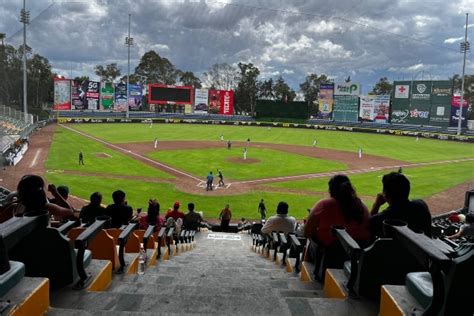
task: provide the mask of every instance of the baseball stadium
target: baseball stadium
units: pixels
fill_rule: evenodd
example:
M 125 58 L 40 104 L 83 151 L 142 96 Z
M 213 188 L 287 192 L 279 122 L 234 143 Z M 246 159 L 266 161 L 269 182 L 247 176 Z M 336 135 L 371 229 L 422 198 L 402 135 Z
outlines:
M 21 316 L 54 315 L 175 315 L 402 316 L 474 316 L 474 108 L 474 78 L 469 41 L 469 10 L 474 7 L 472 0 L 432 3 L 392 1 L 382 3 L 299 1 L 270 2 L 166 0 L 112 3 L 106 0 L 37 2 L 8 0 L 0 12 L 0 315 Z

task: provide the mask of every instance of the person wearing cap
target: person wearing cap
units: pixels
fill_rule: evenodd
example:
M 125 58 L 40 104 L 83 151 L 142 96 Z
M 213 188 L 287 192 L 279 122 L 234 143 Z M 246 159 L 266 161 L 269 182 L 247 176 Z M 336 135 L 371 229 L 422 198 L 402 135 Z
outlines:
M 172 218 L 175 220 L 176 220 L 179 218 L 183 219 L 184 217 L 184 213 L 180 211 L 179 212 L 180 202 L 178 201 L 176 201 L 173 206 L 173 210 L 167 212 L 166 216 L 165 214 L 165 219 Z

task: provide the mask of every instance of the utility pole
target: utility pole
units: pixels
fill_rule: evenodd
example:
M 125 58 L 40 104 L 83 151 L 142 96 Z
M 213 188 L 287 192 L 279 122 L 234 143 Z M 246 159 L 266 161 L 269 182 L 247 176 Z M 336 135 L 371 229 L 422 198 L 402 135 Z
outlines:
M 128 37 L 126 37 L 125 42 L 125 43 L 128 48 L 128 59 L 127 78 L 127 93 L 126 112 L 126 118 L 129 118 L 129 86 L 130 66 L 130 48 L 133 44 L 133 38 L 130 37 L 131 19 L 131 14 L 129 14 L 128 34 Z
M 24 120 L 26 121 L 28 120 L 27 99 L 27 60 L 26 31 L 26 25 L 29 24 L 29 11 L 26 11 L 26 0 L 23 0 L 23 8 L 21 11 L 20 16 L 20 20 L 23 24 L 23 104 Z
M 461 51 L 463 54 L 463 62 L 461 88 L 460 102 L 458 120 L 458 124 L 457 135 L 459 136 L 461 135 L 462 115 L 462 109 L 464 101 L 464 95 L 465 73 L 466 55 L 470 48 L 470 44 L 467 40 L 468 20 L 468 13 L 466 13 L 465 32 L 464 41 L 460 43 L 460 47 Z

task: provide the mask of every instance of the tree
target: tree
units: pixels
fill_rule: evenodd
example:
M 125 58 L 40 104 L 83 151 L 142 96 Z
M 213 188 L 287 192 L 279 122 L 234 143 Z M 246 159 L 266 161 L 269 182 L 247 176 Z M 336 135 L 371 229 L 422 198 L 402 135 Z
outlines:
M 258 97 L 259 99 L 270 100 L 274 100 L 275 98 L 274 87 L 273 80 L 271 77 L 270 79 L 258 82 L 257 86 L 258 90 Z
M 388 81 L 387 77 L 382 77 L 384 78 L 380 78 L 378 82 L 375 85 L 372 90 L 372 93 L 376 95 L 385 95 L 390 94 L 393 88 L 393 84 L 392 84 Z
M 4 39 L 6 38 L 6 34 L 4 33 L 0 33 L 0 35 L 1 45 L 4 46 Z
M 259 69 L 251 63 L 246 64 L 244 63 L 239 63 L 238 66 L 240 71 L 239 75 L 240 79 L 238 83 L 234 98 L 236 107 L 241 111 L 251 112 L 251 116 L 255 114 L 255 101 L 256 103 L 258 89 L 257 88 L 257 79 L 260 73 Z
M 175 84 L 178 73 L 174 65 L 166 58 L 162 57 L 157 53 L 152 50 L 147 52 L 141 57 L 139 65 L 135 69 L 135 73 L 139 78 L 144 77 L 148 83 L 157 83 L 171 85 Z
M 212 89 L 227 90 L 234 90 L 236 89 L 239 77 L 238 72 L 236 68 L 226 63 L 212 65 L 208 71 L 203 74 L 204 82 L 206 86 Z
M 178 71 L 178 73 L 179 83 L 184 86 L 191 86 L 195 88 L 199 89 L 202 87 L 201 80 L 195 76 L 193 72 L 188 72 Z
M 28 104 L 33 106 L 40 107 L 43 102 L 49 101 L 54 99 L 53 92 L 54 88 L 53 83 L 53 77 L 52 68 L 48 60 L 44 57 L 38 54 L 34 54 L 27 64 L 28 74 Z
M 116 63 L 112 63 L 110 64 L 109 64 L 104 67 L 101 65 L 96 65 L 95 68 L 95 74 L 101 78 L 99 79 L 103 82 L 114 82 L 117 77 L 120 77 L 121 73 L 120 69 L 118 68 Z
M 465 75 L 464 92 L 464 98 L 469 100 L 470 103 L 473 104 L 474 96 L 474 75 Z M 461 76 L 457 74 L 456 74 L 451 78 L 450 78 L 453 82 L 454 91 L 460 92 L 461 90 L 462 83 Z
M 291 102 L 295 99 L 296 95 L 295 91 L 288 86 L 288 85 L 281 76 L 277 78 L 277 79 L 274 86 L 275 96 L 277 100 L 284 102 Z
M 320 88 L 320 84 L 329 83 L 330 81 L 328 77 L 324 74 L 322 74 L 319 76 L 316 74 L 311 74 L 306 77 L 305 81 L 301 84 L 300 85 L 300 89 L 304 96 L 305 101 L 310 105 L 312 105 L 318 98 L 318 96 Z
M 78 76 L 76 77 L 72 80 L 79 82 L 89 81 L 90 80 L 89 76 Z

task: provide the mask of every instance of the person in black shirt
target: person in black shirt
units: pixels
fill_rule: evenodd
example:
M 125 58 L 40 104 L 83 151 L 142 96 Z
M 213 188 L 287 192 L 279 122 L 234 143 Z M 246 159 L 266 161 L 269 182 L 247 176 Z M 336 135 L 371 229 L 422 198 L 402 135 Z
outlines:
M 406 176 L 401 173 L 396 172 L 392 172 L 383 176 L 382 180 L 383 186 L 383 193 L 378 194 L 371 210 L 370 229 L 373 237 L 383 237 L 383 220 L 400 220 L 405 221 L 410 229 L 417 232 L 422 232 L 429 237 L 431 237 L 431 215 L 427 204 L 422 200 L 409 200 L 410 187 L 410 183 Z M 379 213 L 379 209 L 386 202 L 388 206 L 384 211 Z
M 101 206 L 102 199 L 102 195 L 98 192 L 94 192 L 90 197 L 90 203 L 82 208 L 79 216 L 82 222 L 88 226 L 94 222 L 96 217 L 105 215 L 105 208 Z
M 122 190 L 118 190 L 112 193 L 112 197 L 115 204 L 108 205 L 105 211 L 105 215 L 110 216 L 111 218 L 111 228 L 119 228 L 123 225 L 127 225 L 131 219 L 133 215 L 133 211 L 132 207 L 128 206 L 125 197 L 125 192 L 121 191 Z

